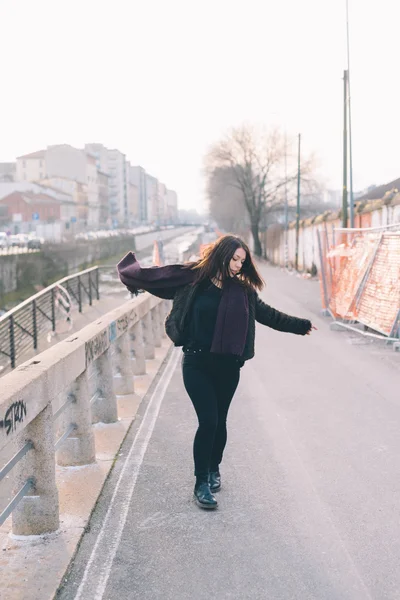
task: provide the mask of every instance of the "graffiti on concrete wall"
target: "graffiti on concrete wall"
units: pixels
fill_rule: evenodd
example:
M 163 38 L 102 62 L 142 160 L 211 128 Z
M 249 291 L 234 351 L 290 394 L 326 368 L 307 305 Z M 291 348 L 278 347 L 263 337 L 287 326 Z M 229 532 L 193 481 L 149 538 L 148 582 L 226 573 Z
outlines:
M 0 429 L 5 429 L 7 435 L 12 432 L 16 429 L 17 423 L 22 423 L 27 413 L 27 408 L 25 402 L 21 400 L 13 403 L 8 409 L 5 414 L 4 419 L 0 420 Z
M 102 353 L 106 351 L 110 344 L 127 331 L 137 322 L 137 310 L 132 309 L 111 323 L 108 327 L 85 344 L 86 365 L 90 364 L 99 357 Z
M 137 310 L 133 309 L 122 316 L 116 321 L 118 336 L 122 335 L 125 332 L 131 327 L 132 327 L 137 320 Z
M 109 333 L 107 329 L 105 329 L 93 338 L 85 343 L 85 351 L 86 365 L 90 364 L 106 351 L 109 346 Z

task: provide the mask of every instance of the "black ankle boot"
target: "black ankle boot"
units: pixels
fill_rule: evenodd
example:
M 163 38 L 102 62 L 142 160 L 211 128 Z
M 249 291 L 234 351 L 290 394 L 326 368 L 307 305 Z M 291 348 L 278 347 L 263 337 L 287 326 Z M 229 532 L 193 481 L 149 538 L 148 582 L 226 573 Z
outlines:
M 210 487 L 208 481 L 202 481 L 197 483 L 196 484 L 194 490 L 194 497 L 198 506 L 202 508 L 209 509 L 216 509 L 218 505 L 217 501 L 210 491 Z
M 221 476 L 219 470 L 215 471 L 210 471 L 209 476 L 209 482 L 211 494 L 212 493 L 218 492 L 221 488 Z

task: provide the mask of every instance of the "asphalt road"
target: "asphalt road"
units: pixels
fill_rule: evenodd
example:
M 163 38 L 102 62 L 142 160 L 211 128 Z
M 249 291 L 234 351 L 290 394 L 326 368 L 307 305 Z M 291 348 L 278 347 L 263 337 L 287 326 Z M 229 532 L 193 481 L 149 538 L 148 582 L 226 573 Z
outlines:
M 256 357 L 242 368 L 242 379 L 229 416 L 228 443 L 222 468 L 223 488 L 218 494 L 219 508 L 213 513 L 201 511 L 192 501 L 193 484 L 191 446 L 197 422 L 181 381 L 179 349 L 173 352 L 160 379 L 140 409 L 140 418 L 135 421 L 92 517 L 91 524 L 57 598 L 64 600 L 177 600 L 214 598 L 242 600 L 377 600 L 400 599 L 400 434 L 400 356 L 383 345 L 348 334 L 329 331 L 329 321 L 319 316 L 318 283 L 289 276 L 279 270 L 262 267 L 268 283 L 264 296 L 271 304 L 291 314 L 312 318 L 319 331 L 305 338 L 257 327 Z

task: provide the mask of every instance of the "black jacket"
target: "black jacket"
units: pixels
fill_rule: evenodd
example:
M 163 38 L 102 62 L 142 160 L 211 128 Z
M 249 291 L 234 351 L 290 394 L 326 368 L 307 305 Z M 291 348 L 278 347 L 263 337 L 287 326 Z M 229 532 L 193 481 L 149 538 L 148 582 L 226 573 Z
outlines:
M 243 362 L 254 357 L 255 333 L 255 321 L 279 331 L 302 335 L 305 335 L 311 328 L 311 322 L 306 319 L 301 319 L 287 315 L 273 308 L 262 301 L 259 297 L 256 291 L 249 291 L 249 318 L 248 329 L 245 347 L 242 357 Z M 176 346 L 183 346 L 187 341 L 187 320 L 193 300 L 195 296 L 199 286 L 190 284 L 183 287 L 166 289 L 159 290 L 152 290 L 151 294 L 168 299 L 173 299 L 173 306 L 171 311 L 166 320 L 165 326 L 167 334 Z

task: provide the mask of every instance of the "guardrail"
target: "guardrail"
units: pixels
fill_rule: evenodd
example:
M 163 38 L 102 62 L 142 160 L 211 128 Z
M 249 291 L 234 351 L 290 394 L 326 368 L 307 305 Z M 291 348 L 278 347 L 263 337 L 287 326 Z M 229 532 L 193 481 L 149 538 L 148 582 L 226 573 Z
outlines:
M 12 449 L 17 451 L 0 472 L 0 482 L 13 470 L 14 480 L 14 496 L 0 515 L 0 526 L 12 512 L 12 532 L 17 535 L 37 535 L 58 530 L 59 524 L 59 506 L 55 475 L 55 465 L 69 466 L 84 465 L 95 462 L 95 444 L 92 424 L 100 422 L 110 424 L 118 420 L 116 395 L 114 387 L 114 371 L 118 372 L 118 394 L 134 393 L 134 375 L 146 374 L 146 359 L 155 358 L 155 347 L 162 346 L 163 326 L 169 303 L 145 293 L 109 313 L 90 325 L 20 366 L 2 378 L 2 398 L 0 402 L 0 453 Z
M 79 312 L 82 312 L 83 303 L 88 302 L 91 307 L 94 298 L 99 299 L 99 274 L 98 267 L 94 267 L 73 275 L 63 278 L 20 304 L 0 317 L 0 354 L 9 358 L 11 368 L 15 368 L 18 357 L 30 348 L 37 349 L 39 336 L 43 329 L 51 327 L 52 332 L 56 331 L 57 307 L 64 302 L 77 304 Z

